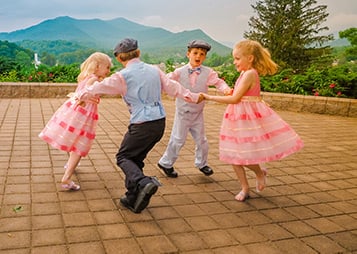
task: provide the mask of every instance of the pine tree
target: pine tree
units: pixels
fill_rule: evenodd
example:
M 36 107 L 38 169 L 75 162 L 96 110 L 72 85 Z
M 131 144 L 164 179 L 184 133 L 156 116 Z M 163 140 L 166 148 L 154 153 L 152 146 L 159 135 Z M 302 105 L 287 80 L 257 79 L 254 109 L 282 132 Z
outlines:
M 292 68 L 296 71 L 302 71 L 308 67 L 311 62 L 325 55 L 330 53 L 330 47 L 324 46 L 326 42 L 333 39 L 333 35 L 323 35 L 322 33 L 328 30 L 328 27 L 320 25 L 326 21 L 328 14 L 326 11 L 327 5 L 316 5 L 317 0 L 259 0 L 255 5 L 251 5 L 259 17 L 251 17 L 248 23 L 252 30 L 244 33 L 244 37 L 259 41 L 264 46 L 269 49 L 273 59 L 283 68 Z

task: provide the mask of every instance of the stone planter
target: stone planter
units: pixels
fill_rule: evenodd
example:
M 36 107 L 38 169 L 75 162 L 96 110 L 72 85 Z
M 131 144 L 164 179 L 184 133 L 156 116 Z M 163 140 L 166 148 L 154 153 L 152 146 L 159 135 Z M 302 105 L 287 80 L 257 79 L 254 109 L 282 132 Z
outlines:
M 263 100 L 276 110 L 281 110 L 299 112 L 304 112 L 335 115 L 350 117 L 357 117 L 357 99 L 350 99 L 330 97 L 310 96 L 287 94 L 262 92 L 262 96 Z M 0 82 L 0 98 L 57 98 L 66 97 L 67 94 L 74 91 L 77 84 L 73 83 L 28 83 L 6 82 Z M 216 94 L 216 89 L 210 87 L 209 92 L 211 94 Z M 112 96 L 102 96 L 105 97 L 114 97 Z

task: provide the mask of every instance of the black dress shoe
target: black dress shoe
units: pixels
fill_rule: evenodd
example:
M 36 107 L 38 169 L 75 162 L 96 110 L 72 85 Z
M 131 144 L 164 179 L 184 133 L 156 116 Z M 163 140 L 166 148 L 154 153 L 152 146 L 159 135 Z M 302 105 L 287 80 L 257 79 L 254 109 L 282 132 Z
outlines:
M 131 204 L 130 203 L 125 194 L 124 196 L 120 197 L 120 202 L 123 206 L 127 208 L 133 212 L 135 212 L 134 210 L 134 206 Z
M 134 205 L 134 210 L 132 210 L 136 213 L 139 213 L 148 206 L 151 197 L 155 194 L 158 189 L 158 187 L 155 183 L 151 182 L 149 182 L 140 190 L 138 194 L 137 199 Z
M 208 166 L 203 166 L 205 167 L 200 168 L 200 171 L 207 176 L 209 176 L 213 174 L 214 173 L 212 169 Z
M 174 169 L 173 167 L 169 168 L 167 168 L 163 166 L 158 163 L 159 164 L 157 164 L 159 168 L 161 168 L 168 177 L 175 178 L 179 175 L 178 174 Z

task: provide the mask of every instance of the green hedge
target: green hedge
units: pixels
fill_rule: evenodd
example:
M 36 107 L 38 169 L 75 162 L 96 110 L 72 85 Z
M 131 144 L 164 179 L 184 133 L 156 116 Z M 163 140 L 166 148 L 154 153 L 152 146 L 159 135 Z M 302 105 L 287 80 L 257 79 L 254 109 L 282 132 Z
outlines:
M 351 62 L 322 69 L 314 66 L 310 67 L 307 71 L 301 74 L 297 74 L 289 69 L 285 69 L 272 76 L 266 76 L 261 78 L 261 83 L 262 91 L 295 94 L 322 96 L 350 98 L 357 98 L 357 65 Z M 79 64 L 71 64 L 73 65 L 57 66 L 50 67 L 45 65 L 41 65 L 37 68 L 23 68 L 19 71 L 15 70 L 0 74 L 0 82 L 43 82 L 66 83 L 75 83 L 79 72 Z M 229 64 L 214 68 L 227 83 L 232 87 L 239 75 L 233 64 Z
M 290 69 L 284 70 L 273 76 L 269 76 L 261 78 L 262 90 L 268 92 L 274 92 L 296 94 L 334 97 L 357 98 L 357 65 L 350 63 L 347 64 L 334 66 L 329 68 L 319 69 L 315 67 L 310 67 L 304 74 L 294 74 Z

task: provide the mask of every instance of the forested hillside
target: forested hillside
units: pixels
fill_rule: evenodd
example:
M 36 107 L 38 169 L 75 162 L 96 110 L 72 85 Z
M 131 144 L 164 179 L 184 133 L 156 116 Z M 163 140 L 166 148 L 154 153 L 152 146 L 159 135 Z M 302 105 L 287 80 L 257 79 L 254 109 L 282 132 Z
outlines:
M 131 37 L 136 38 L 139 42 L 140 49 L 145 53 L 155 57 L 160 57 L 170 55 L 185 54 L 187 43 L 194 39 L 204 39 L 212 45 L 212 52 L 222 56 L 230 54 L 231 48 L 227 47 L 211 38 L 199 29 L 177 33 L 173 33 L 162 28 L 152 27 L 141 25 L 123 18 L 119 18 L 107 21 L 98 19 L 82 20 L 65 16 L 47 20 L 37 25 L 24 29 L 8 33 L 0 33 L 0 40 L 5 41 L 14 42 L 23 47 L 26 47 L 41 54 L 41 52 L 49 52 L 50 47 L 46 47 L 46 42 L 51 41 L 61 42 L 65 41 L 79 45 L 84 48 L 93 48 L 103 51 L 112 50 L 118 41 L 125 37 Z

